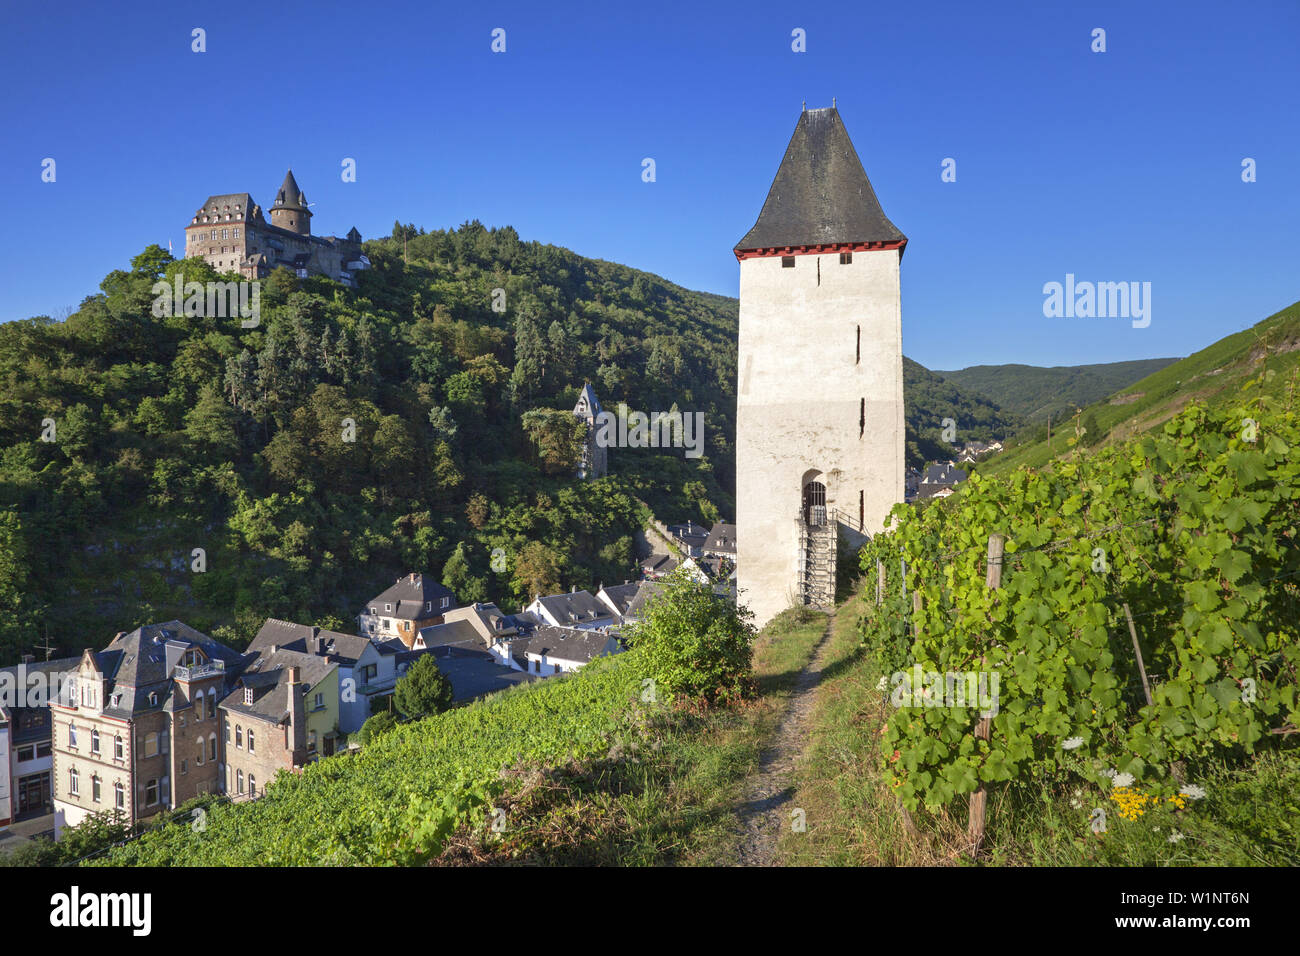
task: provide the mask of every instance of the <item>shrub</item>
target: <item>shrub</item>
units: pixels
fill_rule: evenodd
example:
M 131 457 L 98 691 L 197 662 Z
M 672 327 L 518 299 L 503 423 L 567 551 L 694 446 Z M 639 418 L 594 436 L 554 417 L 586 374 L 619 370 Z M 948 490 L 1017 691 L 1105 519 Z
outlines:
M 664 592 L 648 603 L 643 619 L 624 633 L 627 642 L 641 651 L 646 662 L 646 676 L 655 681 L 657 688 L 675 694 L 704 699 L 711 703 L 731 701 L 752 695 L 752 645 L 754 634 L 751 612 L 716 595 L 709 585 L 696 582 L 679 572 L 669 577 Z

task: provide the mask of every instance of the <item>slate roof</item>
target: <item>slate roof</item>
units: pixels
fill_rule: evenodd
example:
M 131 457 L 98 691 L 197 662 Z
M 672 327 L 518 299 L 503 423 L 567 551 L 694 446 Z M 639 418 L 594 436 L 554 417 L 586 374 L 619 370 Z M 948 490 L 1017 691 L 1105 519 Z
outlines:
M 298 185 L 290 168 L 287 172 L 283 183 L 276 195 L 272 208 L 295 209 L 308 212 L 305 195 Z
M 367 614 L 372 606 L 377 616 L 393 617 L 405 620 L 415 620 L 422 617 L 441 614 L 440 604 L 443 597 L 450 598 L 450 607 L 456 607 L 456 598 L 454 592 L 429 576 L 414 572 L 398 579 L 396 583 L 368 602 L 362 612 Z M 393 604 L 393 611 L 388 611 L 384 609 L 385 604 Z M 432 601 L 432 611 L 426 611 L 426 605 Z
M 461 619 L 419 629 L 418 635 L 428 647 L 454 644 L 467 646 L 482 646 L 486 641 L 470 620 Z
M 623 584 L 602 588 L 596 597 L 603 599 L 606 604 L 611 606 L 621 616 L 625 614 L 630 602 L 635 597 L 642 582 L 627 582 Z
M 775 247 L 876 241 L 906 242 L 906 236 L 885 216 L 837 110 L 833 107 L 803 111 L 755 225 L 736 245 L 736 251 Z
M 706 540 L 702 546 L 703 550 L 732 555 L 736 555 L 736 525 L 717 522 L 711 529 Z
M 268 618 L 248 648 L 248 652 L 260 655 L 269 652 L 272 647 L 327 657 L 346 666 L 354 666 L 371 643 L 366 637 L 347 634 L 309 625 L 299 624 L 278 619 Z
M 200 648 L 209 661 L 219 662 L 226 667 L 226 686 L 252 658 L 212 640 L 208 636 L 177 620 L 159 624 L 143 625 L 130 632 L 119 633 L 106 649 L 91 655 L 105 679 L 104 697 L 109 702 L 103 709 L 104 715 L 128 719 L 142 712 L 172 708 L 173 673 L 189 649 Z M 157 703 L 150 703 L 148 696 L 157 693 Z M 111 704 L 114 695 L 121 695 L 118 705 Z
M 525 642 L 516 642 L 511 645 L 512 654 L 525 656 L 529 654 L 578 663 L 586 663 L 606 653 L 615 653 L 618 646 L 617 639 L 602 631 L 544 625 L 536 630 Z
M 586 590 L 541 597 L 538 600 L 555 621 L 563 625 L 586 623 L 613 616 L 613 612 Z
M 670 555 L 662 554 L 653 554 L 640 562 L 641 570 L 646 573 L 665 574 L 670 572 L 678 566 L 678 559 Z
M 623 617 L 627 619 L 637 619 L 643 614 L 647 603 L 664 592 L 664 585 L 650 581 L 641 581 L 637 593 L 629 603 Z
M 217 224 L 210 219 L 207 223 L 201 221 L 203 215 L 224 217 L 227 213 L 231 215 L 230 223 L 240 223 L 252 221 L 255 203 L 250 194 L 244 192 L 240 193 L 210 195 L 194 215 L 201 220 L 196 225 L 205 227 Z M 222 218 L 220 222 L 227 222 Z
M 584 383 L 574 410 L 575 415 L 589 416 L 594 417 L 601 413 L 602 409 L 590 383 Z
M 965 470 L 957 468 L 950 462 L 929 465 L 924 472 L 921 484 L 932 484 L 951 485 L 966 480 L 968 474 Z
M 328 659 L 313 654 L 283 649 L 262 655 L 247 668 L 236 682 L 232 691 L 219 704 L 233 714 L 240 714 L 277 724 L 289 717 L 288 675 L 290 667 L 297 667 L 303 692 L 322 681 L 338 664 Z M 244 703 L 244 687 L 252 688 L 254 695 L 252 705 Z

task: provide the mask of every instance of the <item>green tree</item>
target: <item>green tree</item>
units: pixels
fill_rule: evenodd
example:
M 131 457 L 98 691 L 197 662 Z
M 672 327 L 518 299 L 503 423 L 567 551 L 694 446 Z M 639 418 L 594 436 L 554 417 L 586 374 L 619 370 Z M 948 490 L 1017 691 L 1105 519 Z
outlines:
M 399 711 L 408 718 L 414 719 L 442 712 L 450 708 L 453 700 L 453 689 L 450 681 L 439 669 L 432 653 L 426 653 L 417 659 L 402 678 L 397 681 L 394 690 L 394 702 Z
M 372 743 L 385 734 L 397 727 L 397 718 L 390 712 L 385 711 L 373 715 L 367 719 L 357 733 L 357 740 L 363 747 Z

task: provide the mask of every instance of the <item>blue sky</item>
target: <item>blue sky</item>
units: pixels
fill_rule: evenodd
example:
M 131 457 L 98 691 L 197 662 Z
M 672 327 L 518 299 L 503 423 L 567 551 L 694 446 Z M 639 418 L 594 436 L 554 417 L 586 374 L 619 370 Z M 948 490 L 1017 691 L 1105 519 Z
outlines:
M 987 363 L 1071 364 L 1187 354 L 1300 299 L 1300 3 L 848 3 L 803 10 L 789 3 L 465 4 L 415 3 L 111 4 L 55 1 L 7 8 L 0 50 L 4 143 L 0 150 L 2 320 L 73 307 L 151 241 L 182 248 L 184 224 L 209 193 L 247 191 L 267 207 L 289 166 L 314 206 L 317 233 L 387 235 L 395 219 L 437 229 L 471 219 L 656 273 L 687 287 L 736 295 L 739 269 L 730 249 L 754 222 L 805 99 L 813 108 L 834 98 L 886 212 L 911 240 L 903 261 L 904 351 L 932 369 Z M 1151 325 L 1137 330 L 1125 319 L 1044 318 L 1042 287 L 1068 273 L 1082 280 L 1151 282 Z M 191 53 L 192 28 L 206 29 L 207 53 Z M 1256 159 L 1258 182 L 1240 181 L 1244 157 Z M 45 156 L 57 160 L 57 182 L 40 181 Z M 357 182 L 340 181 L 345 156 L 357 160 Z M 495 27 L 506 29 L 506 53 L 489 51 Z M 956 159 L 957 182 L 941 182 L 941 161 Z M 794 28 L 806 30 L 807 53 L 790 50 Z M 645 156 L 656 160 L 657 182 L 640 179 Z M 1090 51 L 1096 27 L 1106 29 L 1106 53 Z

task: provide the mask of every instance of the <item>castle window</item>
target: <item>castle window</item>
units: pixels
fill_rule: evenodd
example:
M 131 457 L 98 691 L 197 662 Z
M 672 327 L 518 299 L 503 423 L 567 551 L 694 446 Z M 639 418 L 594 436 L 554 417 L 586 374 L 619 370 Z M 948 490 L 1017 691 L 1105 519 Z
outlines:
M 855 364 L 860 363 L 861 353 L 861 326 L 857 325 L 857 331 Z
M 851 264 L 852 260 L 852 252 L 841 252 L 839 255 L 839 260 L 840 264 Z
M 213 242 L 217 239 L 218 235 L 218 229 L 212 229 L 210 238 Z
M 221 238 L 224 240 L 228 238 L 229 229 L 221 229 Z
M 860 399 L 860 439 L 865 434 L 865 398 Z
M 782 268 L 793 268 L 795 265 L 795 256 L 782 256 L 781 261 Z
M 233 229 L 233 239 L 240 239 L 240 231 L 238 227 Z
M 859 498 L 859 531 L 863 530 L 865 526 L 865 512 L 864 491 L 860 489 Z

